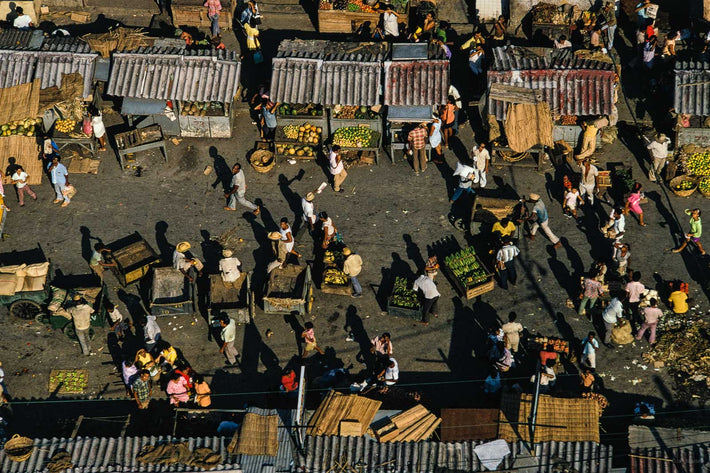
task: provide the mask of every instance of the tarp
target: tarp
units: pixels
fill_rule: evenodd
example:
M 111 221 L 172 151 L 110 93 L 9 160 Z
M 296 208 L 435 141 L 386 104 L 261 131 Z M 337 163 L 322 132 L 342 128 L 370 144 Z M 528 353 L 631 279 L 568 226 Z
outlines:
M 505 122 L 505 130 L 509 146 L 514 152 L 521 153 L 538 144 L 550 147 L 554 147 L 553 136 L 553 123 L 548 103 L 542 103 L 534 104 L 510 104 L 508 110 Z

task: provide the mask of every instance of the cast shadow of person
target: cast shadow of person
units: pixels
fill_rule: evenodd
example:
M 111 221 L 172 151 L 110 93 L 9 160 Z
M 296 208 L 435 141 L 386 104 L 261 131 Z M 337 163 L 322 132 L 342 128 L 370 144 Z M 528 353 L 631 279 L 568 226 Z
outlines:
M 172 264 L 173 253 L 175 248 L 174 245 L 170 244 L 167 239 L 167 231 L 169 226 L 167 222 L 163 221 L 160 221 L 155 224 L 155 237 L 159 255 L 161 261 L 160 262 L 161 266 L 171 266 Z
M 221 184 L 224 192 L 229 192 L 231 189 L 232 172 L 224 157 L 218 154 L 217 148 L 212 145 L 209 149 L 209 155 L 213 162 L 213 166 L 216 176 L 216 180 L 212 183 L 212 188 L 215 189 Z
M 403 234 L 403 239 L 406 245 L 406 251 L 408 259 L 412 261 L 414 264 L 417 272 L 424 270 L 425 266 L 425 262 L 422 256 L 420 248 L 413 241 L 411 235 L 407 234 Z
M 104 242 L 99 238 L 91 235 L 91 231 L 88 227 L 84 226 L 80 226 L 79 230 L 82 236 L 81 241 L 81 250 L 82 258 L 89 262 L 93 254 L 93 247 L 92 240 L 99 244 Z
M 578 277 L 576 280 L 563 262 L 558 259 L 557 253 L 552 246 L 547 246 L 546 250 L 549 256 L 548 261 L 548 265 L 553 275 L 561 288 L 565 290 L 567 297 L 573 299 L 578 294 L 579 290 Z
M 409 264 L 401 258 L 399 254 L 393 251 L 392 256 L 392 265 L 388 268 L 382 268 L 382 280 L 376 294 L 376 299 L 383 311 L 387 309 L 387 300 L 392 293 L 396 277 L 403 277 L 411 281 L 414 279 L 414 275 Z
M 134 331 L 128 331 L 122 345 L 122 350 L 124 358 L 129 359 L 133 359 L 137 351 L 143 347 L 144 334 L 142 322 L 146 320 L 147 314 L 141 301 L 140 296 L 126 292 L 123 288 L 117 291 L 117 297 L 124 305 L 133 323 Z
M 254 238 L 258 245 L 252 252 L 252 256 L 255 264 L 252 274 L 251 283 L 255 296 L 261 296 L 268 277 L 266 270 L 268 264 L 275 258 L 270 241 L 267 236 L 267 231 L 265 227 L 259 223 L 257 217 L 250 213 L 245 213 L 244 218 L 251 226 Z
M 305 330 L 305 327 L 301 323 L 298 312 L 294 311 L 289 314 L 284 316 L 284 321 L 289 324 L 293 332 L 295 341 L 297 347 L 298 357 L 303 353 L 303 340 L 301 336 Z
M 471 164 L 472 161 L 470 157 L 467 149 L 463 142 L 455 135 L 449 138 L 449 149 L 451 149 L 456 157 L 460 161 L 464 164 Z
M 357 308 L 350 304 L 346 310 L 345 324 L 344 328 L 358 345 L 359 351 L 356 356 L 357 360 L 365 363 L 369 372 L 373 371 L 375 367 L 375 359 L 370 350 L 372 343 L 363 324 L 361 317 L 357 313 Z
M 478 360 L 485 360 L 487 349 L 486 343 L 487 337 L 487 329 L 479 320 L 473 309 L 464 305 L 460 298 L 456 297 L 451 299 L 454 307 L 451 334 L 447 364 L 454 379 L 473 377 L 478 373 L 484 375 L 477 377 L 481 379 L 485 378 L 485 366 L 477 366 L 481 364 Z
M 278 358 L 272 350 L 265 344 L 261 335 L 257 327 L 253 321 L 244 326 L 244 336 L 242 349 L 240 366 L 242 374 L 246 377 L 254 377 L 259 375 L 259 362 L 261 361 L 266 369 L 265 375 L 269 378 L 270 382 L 266 385 L 273 385 L 278 379 L 281 371 Z

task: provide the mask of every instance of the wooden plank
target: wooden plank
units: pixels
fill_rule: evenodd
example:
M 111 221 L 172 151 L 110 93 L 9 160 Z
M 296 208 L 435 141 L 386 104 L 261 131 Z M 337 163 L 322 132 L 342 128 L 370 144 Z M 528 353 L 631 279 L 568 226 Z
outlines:
M 429 413 L 404 429 L 400 429 L 399 434 L 391 441 L 417 441 L 420 436 L 436 418 L 435 414 Z
M 359 421 L 355 420 L 345 419 L 340 421 L 339 426 L 339 431 L 338 435 L 342 437 L 357 437 L 362 436 L 362 427 Z
M 428 414 L 429 412 L 425 407 L 419 404 L 408 410 L 402 412 L 398 414 L 391 418 L 392 422 L 400 429 L 406 428 L 408 426 L 416 422 L 420 419 Z
M 542 101 L 542 92 L 536 90 L 523 87 L 511 86 L 506 84 L 492 83 L 489 90 L 489 99 L 506 102 L 526 104 L 536 104 Z
M 431 424 L 429 428 L 420 438 L 420 440 L 427 440 L 434 432 L 439 426 L 441 424 L 442 420 L 441 418 L 437 418 L 434 423 Z

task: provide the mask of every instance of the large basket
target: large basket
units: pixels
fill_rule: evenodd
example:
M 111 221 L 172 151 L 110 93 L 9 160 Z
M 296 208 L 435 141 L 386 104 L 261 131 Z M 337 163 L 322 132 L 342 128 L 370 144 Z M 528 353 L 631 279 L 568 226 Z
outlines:
M 688 197 L 694 193 L 698 187 L 698 183 L 697 179 L 691 176 L 687 175 L 682 175 L 674 178 L 670 181 L 668 185 L 672 192 L 678 196 L 683 197 Z M 675 188 L 683 181 L 691 181 L 694 185 L 691 189 L 681 190 Z
M 266 173 L 273 169 L 275 165 L 276 161 L 273 152 L 264 149 L 260 149 L 253 152 L 249 159 L 251 164 L 255 171 L 262 173 Z
M 17 462 L 23 462 L 30 458 L 34 449 L 34 443 L 32 439 L 15 434 L 10 440 L 5 443 L 4 447 L 5 455 L 11 460 Z

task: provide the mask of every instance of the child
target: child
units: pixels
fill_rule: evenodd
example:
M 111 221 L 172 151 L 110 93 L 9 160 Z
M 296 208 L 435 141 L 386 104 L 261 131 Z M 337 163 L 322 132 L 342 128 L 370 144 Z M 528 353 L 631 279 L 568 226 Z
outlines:
M 316 350 L 319 354 L 324 355 L 324 351 L 319 347 L 318 347 L 314 331 L 314 325 L 310 322 L 305 322 L 305 329 L 301 335 L 301 336 L 305 342 L 305 346 L 303 351 L 302 358 L 305 358 L 308 353 L 314 350 Z
M 210 398 L 211 391 L 210 387 L 202 375 L 198 374 L 194 376 L 194 380 L 195 402 L 201 407 L 209 407 L 211 404 L 211 396 Z
M 117 338 L 119 341 L 124 339 L 126 333 L 129 329 L 129 321 L 125 319 L 122 313 L 111 303 L 107 303 L 106 306 L 108 316 L 110 320 L 111 325 L 111 329 L 116 333 Z
M 566 192 L 564 197 L 563 210 L 567 218 L 573 218 L 577 219 L 577 210 L 576 210 L 578 202 L 583 204 L 584 202 L 579 193 L 579 189 L 573 187 Z

